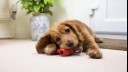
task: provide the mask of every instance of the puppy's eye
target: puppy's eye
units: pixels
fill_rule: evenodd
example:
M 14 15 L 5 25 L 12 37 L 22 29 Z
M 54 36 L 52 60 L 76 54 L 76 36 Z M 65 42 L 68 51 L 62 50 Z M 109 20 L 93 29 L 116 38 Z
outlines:
M 65 31 L 66 33 L 70 33 L 71 30 L 70 29 L 66 29 Z

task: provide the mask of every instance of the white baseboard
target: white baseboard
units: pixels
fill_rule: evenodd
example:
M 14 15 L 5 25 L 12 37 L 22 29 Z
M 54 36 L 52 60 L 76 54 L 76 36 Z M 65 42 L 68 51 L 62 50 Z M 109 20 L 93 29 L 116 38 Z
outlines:
M 13 36 L 12 32 L 9 30 L 0 30 L 0 38 L 12 38 Z
M 28 32 L 24 33 L 15 33 L 15 34 L 14 38 L 19 39 L 30 39 L 31 38 L 31 34 Z

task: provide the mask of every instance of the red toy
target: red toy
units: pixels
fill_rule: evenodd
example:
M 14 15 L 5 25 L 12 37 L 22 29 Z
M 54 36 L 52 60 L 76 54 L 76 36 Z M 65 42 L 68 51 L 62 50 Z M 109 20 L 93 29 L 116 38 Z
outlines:
M 82 50 L 81 48 L 71 48 L 69 49 L 61 48 L 57 50 L 57 53 L 61 56 L 69 56 L 75 54 L 79 54 L 83 51 Z

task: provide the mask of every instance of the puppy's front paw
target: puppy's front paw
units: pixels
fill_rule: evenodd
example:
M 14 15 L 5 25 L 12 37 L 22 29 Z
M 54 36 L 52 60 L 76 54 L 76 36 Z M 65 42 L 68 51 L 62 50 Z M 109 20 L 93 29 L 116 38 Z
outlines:
M 44 50 L 45 54 L 49 55 L 53 55 L 54 54 L 56 50 L 56 46 L 53 44 L 51 44 L 47 46 Z
M 94 49 L 92 49 L 88 50 L 88 53 L 87 54 L 91 57 L 89 58 L 100 59 L 103 57 L 102 53 L 98 50 Z

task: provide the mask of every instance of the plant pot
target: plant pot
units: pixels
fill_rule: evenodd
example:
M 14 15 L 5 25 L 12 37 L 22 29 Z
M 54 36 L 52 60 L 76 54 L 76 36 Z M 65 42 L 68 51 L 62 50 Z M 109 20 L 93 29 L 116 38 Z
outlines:
M 30 21 L 31 25 L 32 41 L 33 39 L 33 41 L 37 41 L 41 38 L 42 34 L 43 36 L 44 34 L 50 27 L 50 25 L 48 17 L 44 14 L 39 14 L 41 15 L 34 15 L 32 16 Z

